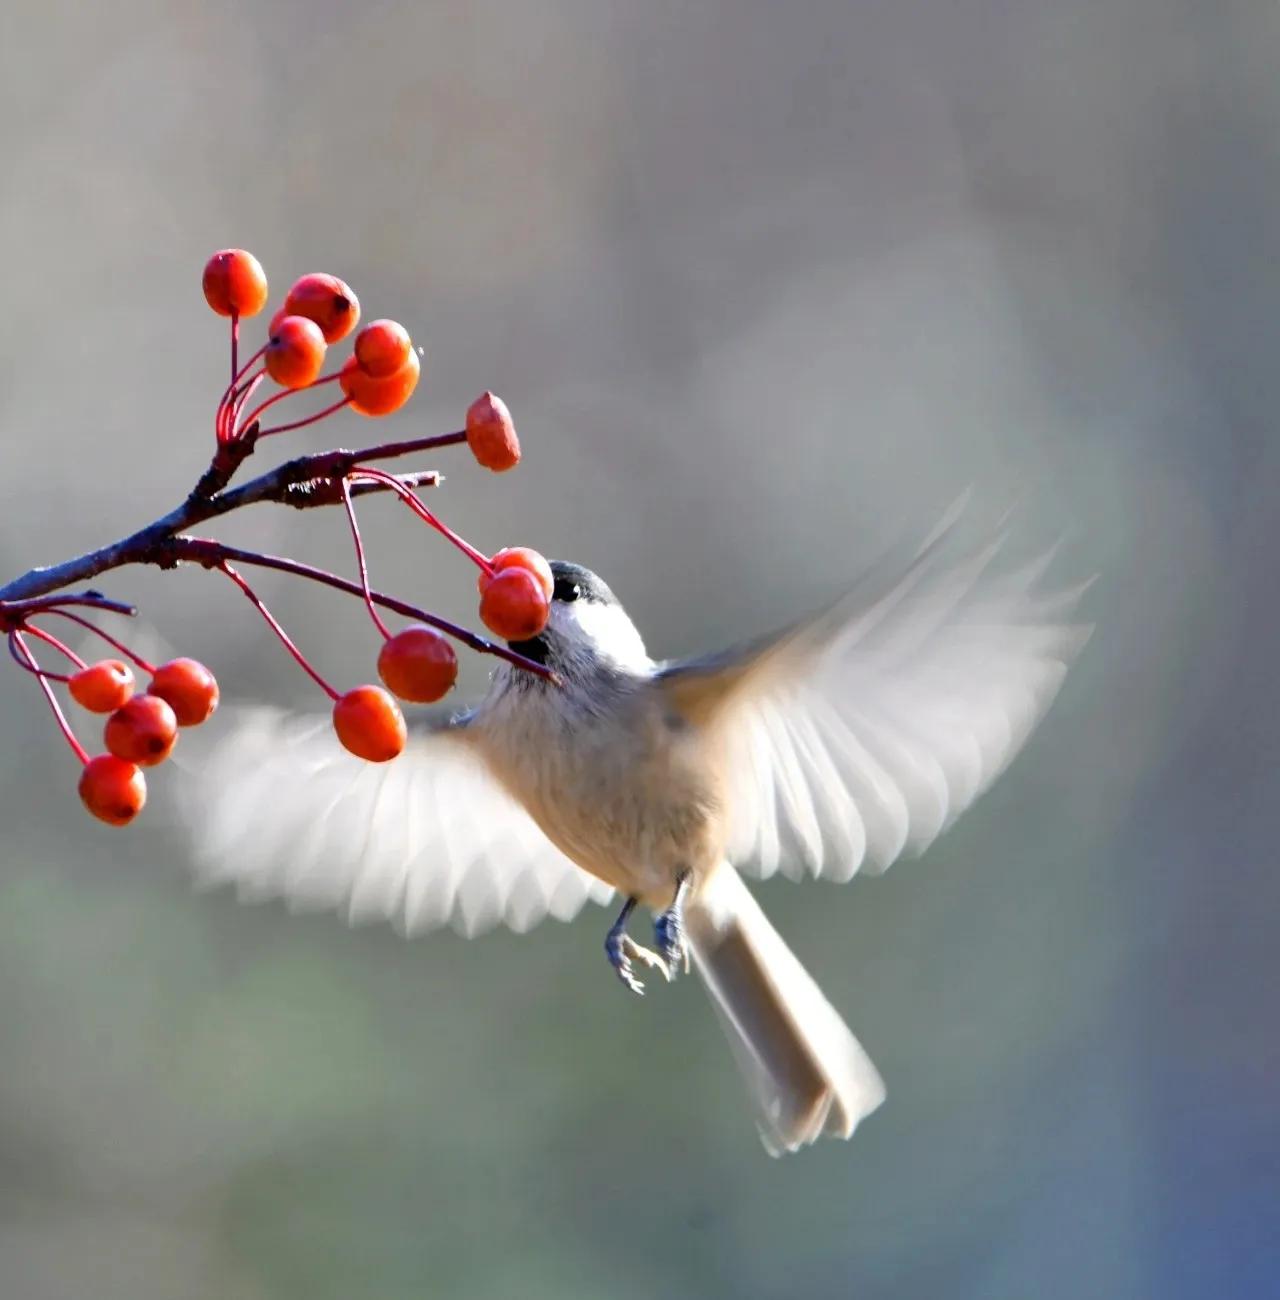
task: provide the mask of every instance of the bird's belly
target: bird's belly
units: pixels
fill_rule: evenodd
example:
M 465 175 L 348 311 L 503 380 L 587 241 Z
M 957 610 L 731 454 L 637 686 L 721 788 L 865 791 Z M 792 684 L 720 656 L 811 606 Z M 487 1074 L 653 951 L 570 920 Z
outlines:
M 577 864 L 630 896 L 667 901 L 680 872 L 701 869 L 714 854 L 707 850 L 709 822 L 706 810 L 695 800 L 638 795 L 635 790 L 597 785 L 594 793 L 571 805 L 562 800 L 549 806 L 530 808 L 544 833 Z
M 579 866 L 626 894 L 660 907 L 668 905 L 679 874 L 704 871 L 720 859 L 718 803 L 700 778 L 694 757 L 669 744 L 657 746 L 635 742 L 619 747 L 615 731 L 597 740 L 584 728 L 569 741 L 562 735 L 491 758 L 505 785 L 523 804 L 548 838 Z

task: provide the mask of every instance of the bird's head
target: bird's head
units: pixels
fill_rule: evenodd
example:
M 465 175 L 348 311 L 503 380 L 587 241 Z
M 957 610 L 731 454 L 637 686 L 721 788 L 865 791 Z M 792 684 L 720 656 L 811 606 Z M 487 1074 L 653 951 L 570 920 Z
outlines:
M 618 672 L 647 672 L 652 665 L 641 636 L 608 585 L 588 568 L 569 562 L 551 561 L 554 587 L 548 623 L 541 633 L 531 639 L 507 642 L 512 650 L 550 668 L 568 681 L 603 670 Z

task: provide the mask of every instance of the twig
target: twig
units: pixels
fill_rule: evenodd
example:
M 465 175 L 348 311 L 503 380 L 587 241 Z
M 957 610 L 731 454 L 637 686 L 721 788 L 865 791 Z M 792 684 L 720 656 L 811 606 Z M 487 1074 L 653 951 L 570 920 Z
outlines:
M 20 626 L 32 615 L 69 606 L 87 607 L 128 616 L 135 616 L 137 611 L 134 606 L 110 599 L 96 592 L 91 591 L 83 593 L 59 595 L 43 595 L 20 600 L 0 599 L 0 630 Z
M 339 449 L 295 458 L 233 490 L 222 490 L 234 469 L 250 453 L 257 436 L 250 430 L 220 449 L 201 481 L 222 480 L 222 485 L 207 496 L 198 486 L 180 506 L 123 539 L 55 565 L 36 568 L 0 587 L 0 619 L 24 616 L 36 608 L 33 600 L 129 564 L 165 564 L 166 544 L 182 531 L 256 502 L 273 502 L 300 507 L 341 503 L 340 481 L 353 467 L 375 460 L 393 459 L 464 442 L 465 432 L 381 444 L 356 450 Z M 45 604 L 83 603 L 132 614 L 132 608 L 100 598 L 72 601 L 63 595 Z M 229 471 L 214 470 L 224 452 L 238 459 Z M 437 479 L 418 479 L 419 486 L 434 483 Z
M 355 596 L 364 595 L 359 585 L 335 574 L 298 561 L 230 546 L 212 539 L 179 535 L 170 542 L 171 562 L 189 561 L 210 568 L 218 568 L 228 561 L 276 570 L 323 584 Z M 376 604 L 415 621 L 427 623 L 478 652 L 492 655 L 543 678 L 556 683 L 560 680 L 556 674 L 543 665 L 440 617 L 392 596 L 371 589 L 369 598 Z
M 264 434 L 255 417 L 233 439 L 221 445 L 189 496 L 171 511 L 120 540 L 52 566 L 35 568 L 0 587 L 0 632 L 13 632 L 17 647 L 39 672 L 20 634 L 31 614 L 48 611 L 93 627 L 66 607 L 78 605 L 132 616 L 134 608 L 93 591 L 59 595 L 69 586 L 126 565 L 146 564 L 168 569 L 187 561 L 222 570 L 247 592 L 289 646 L 289 640 L 230 565 L 230 561 L 289 573 L 365 599 L 372 614 L 374 604 L 436 628 L 478 652 L 488 654 L 555 683 L 560 679 L 543 665 L 416 606 L 368 588 L 366 572 L 360 585 L 313 566 L 188 535 L 190 528 L 255 503 L 270 502 L 302 508 L 345 503 L 350 510 L 350 497 L 378 491 L 393 491 L 427 521 L 451 538 L 484 568 L 488 561 L 437 521 L 414 494 L 413 488 L 436 485 L 442 480 L 434 470 L 397 475 L 374 469 L 348 483 L 347 476 L 374 461 L 389 460 L 466 442 L 465 431 L 380 444 L 353 450 L 342 448 L 292 459 L 230 491 L 228 482 Z M 148 672 L 153 669 L 108 634 L 92 629 Z

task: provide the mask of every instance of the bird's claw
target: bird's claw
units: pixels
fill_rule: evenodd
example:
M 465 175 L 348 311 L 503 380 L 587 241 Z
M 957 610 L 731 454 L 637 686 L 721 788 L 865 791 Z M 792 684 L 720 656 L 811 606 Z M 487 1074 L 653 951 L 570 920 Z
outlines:
M 673 977 L 666 961 L 658 954 L 640 945 L 628 935 L 611 931 L 606 940 L 605 947 L 607 957 L 622 983 L 631 991 L 640 996 L 644 996 L 644 985 L 634 974 L 633 961 L 641 963 L 650 968 L 657 968 L 668 982 Z

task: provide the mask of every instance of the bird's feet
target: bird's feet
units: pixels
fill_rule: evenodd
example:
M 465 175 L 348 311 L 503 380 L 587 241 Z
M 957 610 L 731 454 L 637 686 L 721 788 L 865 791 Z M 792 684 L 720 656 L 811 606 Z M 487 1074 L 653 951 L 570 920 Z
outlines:
M 624 985 L 634 993 L 643 996 L 644 986 L 634 973 L 633 961 L 658 969 L 668 982 L 673 976 L 662 956 L 636 943 L 626 932 L 627 921 L 636 904 L 636 899 L 629 899 L 614 924 L 607 933 L 604 946 L 607 958 Z
M 675 896 L 671 906 L 656 918 L 654 929 L 657 947 L 669 971 L 668 978 L 673 978 L 681 969 L 686 975 L 690 969 L 690 957 L 683 922 L 683 907 L 688 885 L 688 873 L 682 873 L 678 879 Z

